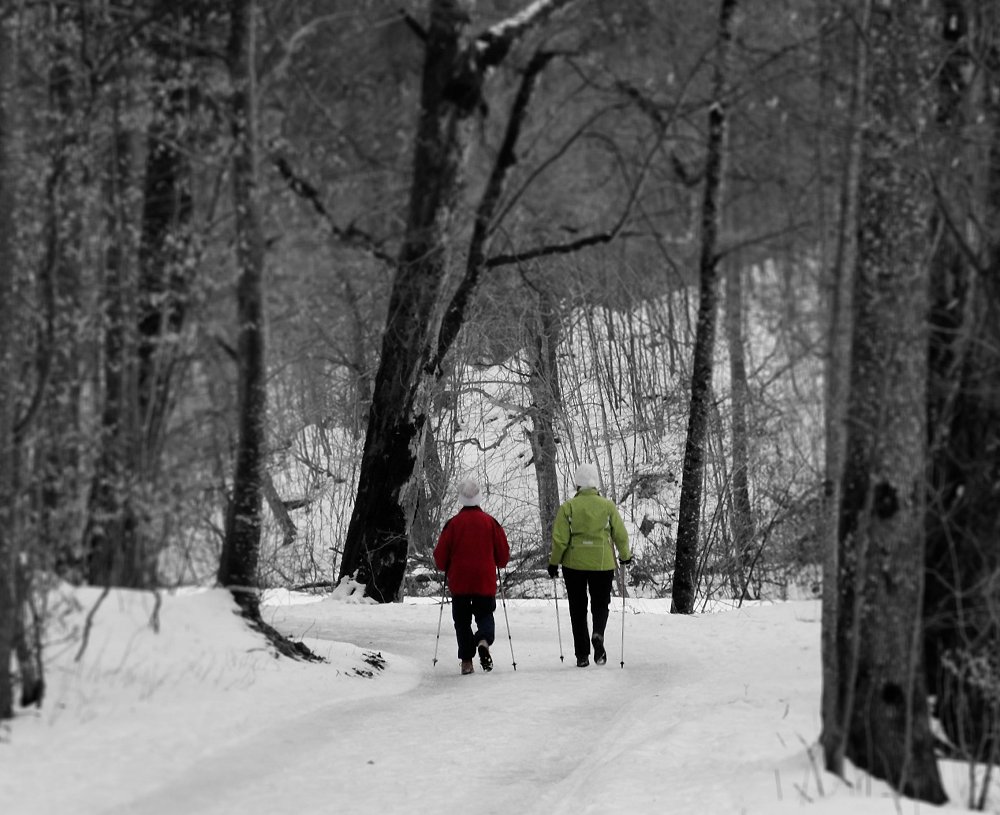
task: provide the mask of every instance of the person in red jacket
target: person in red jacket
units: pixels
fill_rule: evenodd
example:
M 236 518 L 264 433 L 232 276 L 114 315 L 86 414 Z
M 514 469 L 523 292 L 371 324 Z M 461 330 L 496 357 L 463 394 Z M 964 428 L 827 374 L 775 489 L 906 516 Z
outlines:
M 473 674 L 473 656 L 478 652 L 482 669 L 489 672 L 493 665 L 489 649 L 495 638 L 496 582 L 498 569 L 506 566 L 509 560 L 509 546 L 505 531 L 497 520 L 480 508 L 482 497 L 478 483 L 473 478 L 467 478 L 458 484 L 458 496 L 463 508 L 445 523 L 433 554 L 436 567 L 446 573 L 447 585 L 452 595 L 452 610 L 462 674 Z M 471 628 L 474 617 L 477 631 Z

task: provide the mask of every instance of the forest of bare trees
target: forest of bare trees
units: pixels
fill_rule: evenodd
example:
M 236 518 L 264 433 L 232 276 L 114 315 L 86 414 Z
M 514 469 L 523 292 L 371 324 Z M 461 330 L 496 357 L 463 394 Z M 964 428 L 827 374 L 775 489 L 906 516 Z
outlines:
M 635 541 L 627 591 L 672 599 L 673 612 L 697 613 L 713 595 L 744 600 L 823 596 L 823 759 L 838 774 L 848 760 L 921 800 L 944 800 L 933 758 L 942 748 L 969 760 L 1000 761 L 1000 10 L 994 0 L 419 0 L 97 0 L 0 3 L 0 665 L 0 719 L 19 705 L 44 704 L 44 648 L 48 593 L 61 582 L 153 591 L 189 584 L 227 586 L 253 621 L 262 587 L 328 588 L 348 580 L 379 603 L 419 592 L 460 474 L 476 473 L 511 538 L 510 590 L 531 593 L 547 559 L 550 525 L 577 463 L 595 462 Z

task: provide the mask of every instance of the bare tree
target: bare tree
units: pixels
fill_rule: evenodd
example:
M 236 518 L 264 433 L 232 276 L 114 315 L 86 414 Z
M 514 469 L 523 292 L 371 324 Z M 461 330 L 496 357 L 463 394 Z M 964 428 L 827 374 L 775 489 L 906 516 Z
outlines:
M 557 352 L 560 340 L 560 319 L 553 294 L 545 287 L 535 292 L 537 299 L 537 310 L 530 328 L 528 388 L 532 401 L 529 413 L 532 423 L 530 442 L 538 492 L 538 505 L 543 548 L 551 536 L 551 528 L 560 504 L 557 471 L 557 454 L 556 415 L 562 400 L 560 391 Z
M 838 532 L 845 438 L 844 420 L 847 407 L 853 284 L 857 253 L 858 190 L 860 182 L 863 123 L 867 107 L 868 57 L 866 37 L 852 36 L 854 55 L 852 69 L 846 159 L 843 164 L 834 253 L 828 272 L 829 327 L 826 342 L 825 385 L 825 459 L 824 463 L 823 550 L 822 640 L 823 680 L 822 695 L 823 727 L 821 739 L 827 767 L 842 767 L 845 744 L 837 702 L 841 678 L 837 647 L 837 624 L 840 595 L 838 577 L 840 557 Z M 827 24 L 821 50 L 825 57 L 822 90 L 827 110 L 833 110 L 831 80 L 826 74 L 831 56 L 837 50 Z M 867 32 L 871 11 L 871 0 L 865 0 L 857 29 Z M 826 5 L 824 20 L 833 17 L 832 6 Z
M 218 573 L 219 583 L 230 588 L 247 615 L 255 618 L 260 616 L 256 588 L 260 542 L 265 442 L 266 400 L 263 291 L 264 247 L 258 201 L 256 108 L 254 64 L 254 0 L 232 0 L 227 60 L 232 82 L 231 125 L 234 144 L 233 164 L 233 200 L 236 217 L 237 309 L 239 332 L 238 356 L 239 372 L 239 434 L 231 501 L 227 515 L 225 537 Z
M 160 467 L 164 435 L 183 346 L 180 337 L 187 316 L 195 259 L 192 252 L 192 162 L 202 130 L 194 110 L 202 102 L 195 86 L 199 68 L 195 59 L 205 35 L 205 17 L 212 12 L 208 0 L 161 1 L 153 4 L 150 19 L 140 31 L 141 54 L 148 54 L 151 74 L 145 79 L 150 115 L 146 135 L 145 166 L 142 179 L 131 179 L 133 134 L 121 122 L 136 101 L 126 90 L 132 79 L 126 54 L 110 80 L 118 108 L 114 154 L 109 163 L 107 190 L 108 229 L 111 236 L 105 292 L 105 401 L 102 418 L 101 449 L 93 479 L 89 511 L 89 581 L 95 584 L 146 587 L 155 581 L 158 544 L 149 520 L 153 510 L 148 504 Z M 142 185 L 142 208 L 137 224 L 132 212 L 132 188 Z M 128 237 L 138 225 L 138 246 Z
M 407 506 L 415 500 L 406 493 L 413 477 L 425 419 L 419 394 L 426 367 L 435 372 L 453 339 L 486 258 L 470 260 L 466 286 L 461 284 L 445 315 L 440 304 L 449 269 L 447 246 L 462 184 L 462 171 L 476 118 L 485 107 L 483 92 L 488 73 L 502 63 L 516 42 L 572 0 L 537 0 L 520 13 L 472 37 L 466 5 L 455 0 L 433 0 L 426 31 L 415 23 L 425 41 L 425 56 L 407 223 L 392 288 L 360 469 L 357 498 L 348 530 L 339 576 L 356 575 L 366 586 L 366 594 L 383 603 L 396 599 L 403 581 L 407 561 L 409 520 Z M 444 322 L 440 338 L 437 329 Z
M 77 436 L 86 412 L 83 407 L 84 343 L 95 342 L 86 326 L 97 323 L 81 303 L 88 253 L 87 225 L 102 234 L 104 226 L 88 220 L 88 196 L 106 200 L 94 187 L 107 177 L 103 167 L 97 167 L 102 151 L 78 149 L 110 117 L 107 88 L 114 59 L 100 71 L 87 58 L 103 39 L 107 15 L 57 6 L 23 15 L 22 37 L 40 47 L 39 74 L 45 78 L 45 132 L 38 135 L 45 169 L 43 206 L 38 216 L 42 224 L 42 256 L 33 280 L 38 311 L 32 352 L 32 397 L 17 431 L 26 452 L 25 486 L 30 496 L 28 535 L 36 541 L 30 558 L 37 564 L 53 553 L 59 574 L 75 582 L 86 578 L 86 545 L 81 546 L 76 495 L 87 489 L 88 461 Z M 78 115 L 85 86 L 87 95 L 96 90 L 100 113 L 92 118 Z
M 128 87 L 128 70 L 121 64 L 110 81 L 112 134 L 105 161 L 103 192 L 106 227 L 110 239 L 105 259 L 104 285 L 101 298 L 103 334 L 104 400 L 101 412 L 100 450 L 93 477 L 86 535 L 89 581 L 98 585 L 120 585 L 134 587 L 148 585 L 148 576 L 135 548 L 137 517 L 133 494 L 133 479 L 130 464 L 137 452 L 133 442 L 135 435 L 134 414 L 130 409 L 134 395 L 130 379 L 133 336 L 128 323 L 130 293 L 129 276 L 132 267 L 131 214 L 128 196 L 133 161 L 131 128 L 126 124 L 132 101 Z
M 15 199 L 14 188 L 15 174 L 13 122 L 12 114 L 15 62 L 14 38 L 10 29 L 12 20 L 0 16 L 0 719 L 13 717 L 13 695 L 12 676 L 9 669 L 15 632 L 15 573 L 16 541 L 13 524 L 14 518 L 15 483 L 13 463 L 16 459 L 14 444 L 14 410 L 12 341 L 14 324 L 13 304 L 15 257 Z
M 671 612 L 689 614 L 694 611 L 706 435 L 711 407 L 711 384 L 718 304 L 718 238 L 728 123 L 725 109 L 728 93 L 728 66 L 733 34 L 733 21 L 737 0 L 722 0 L 720 7 L 717 50 L 713 94 L 709 115 L 701 221 L 699 272 L 699 303 L 691 384 L 691 394 L 678 521 Z
M 836 654 L 838 668 L 836 705 L 838 722 L 830 724 L 843 739 L 843 755 L 904 794 L 936 803 L 946 800 L 938 772 L 922 667 L 921 608 L 924 580 L 924 517 L 926 477 L 926 416 L 928 268 L 930 193 L 921 173 L 921 137 L 926 115 L 913 115 L 925 82 L 920 70 L 923 40 L 920 8 L 901 2 L 875 3 L 867 35 L 870 50 L 868 124 L 862 143 L 850 390 L 839 533 L 838 596 Z
M 729 360 L 732 413 L 731 423 L 732 441 L 731 445 L 732 469 L 730 492 L 732 499 L 731 525 L 735 559 L 739 567 L 733 571 L 739 576 L 738 599 L 746 599 L 752 576 L 753 560 L 754 527 L 750 501 L 749 470 L 748 413 L 749 394 L 743 326 L 744 313 L 743 300 L 742 266 L 738 261 L 731 264 L 726 274 L 725 329 Z

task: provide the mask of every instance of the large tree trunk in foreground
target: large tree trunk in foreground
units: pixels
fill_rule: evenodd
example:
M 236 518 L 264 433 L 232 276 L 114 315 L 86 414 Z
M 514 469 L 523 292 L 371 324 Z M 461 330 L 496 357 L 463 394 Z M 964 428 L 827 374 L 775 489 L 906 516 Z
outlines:
M 701 223 L 701 242 L 699 268 L 700 283 L 699 302 L 691 386 L 691 394 L 678 519 L 671 613 L 693 614 L 696 587 L 705 441 L 711 402 L 711 385 L 718 305 L 718 237 L 728 122 L 725 109 L 728 83 L 728 65 L 736 0 L 722 0 L 720 12 L 713 99 L 709 114 L 709 126 Z
M 433 353 L 438 364 L 455 334 L 448 332 L 442 344 L 436 336 L 443 314 L 441 298 L 448 275 L 447 241 L 454 210 L 457 206 L 466 149 L 472 136 L 473 116 L 483 108 L 482 87 L 488 71 L 501 63 L 516 39 L 571 0 L 540 0 L 518 15 L 473 38 L 468 35 L 469 21 L 465 4 L 452 0 L 433 0 L 425 40 L 426 50 L 407 224 L 392 289 L 360 469 L 357 497 L 348 530 L 339 577 L 354 576 L 365 585 L 365 594 L 383 603 L 397 599 L 403 583 L 409 545 L 409 503 L 414 500 L 408 493 L 419 451 L 424 421 L 419 388 Z M 453 304 L 460 318 L 464 304 Z M 471 285 L 461 289 L 471 293 Z
M 463 78 L 454 76 L 459 53 L 465 44 L 466 17 L 454 3 L 434 2 L 427 36 L 420 119 L 414 158 L 412 191 L 406 232 L 391 295 L 360 470 L 356 501 L 346 539 L 339 577 L 351 575 L 366 585 L 366 594 L 384 603 L 395 599 L 403 580 L 408 549 L 408 523 L 404 506 L 404 490 L 413 475 L 423 421 L 416 408 L 417 392 L 423 367 L 428 357 L 435 314 L 447 268 L 445 245 L 449 221 L 456 203 L 463 154 L 473 105 L 477 104 L 479 76 L 464 77 L 470 97 L 463 102 L 449 97 L 448 90 Z
M 875 7 L 869 32 L 870 80 L 869 126 L 863 142 L 851 376 L 840 523 L 839 598 L 836 641 L 839 682 L 836 705 L 847 758 L 906 795 L 937 803 L 946 800 L 938 773 L 921 660 L 921 614 L 924 579 L 924 516 L 926 481 L 926 417 L 928 267 L 930 194 L 921 174 L 921 117 L 915 114 L 923 83 L 918 69 L 921 37 L 917 6 L 898 2 Z
M 255 89 L 253 68 L 254 0 L 233 0 L 231 7 L 231 28 L 228 57 L 233 86 L 232 109 L 232 131 L 235 146 L 233 160 L 233 198 L 236 215 L 236 257 L 239 274 L 237 289 L 239 388 L 239 432 L 232 496 L 227 517 L 225 537 L 218 575 L 219 582 L 232 590 L 237 601 L 249 616 L 258 617 L 257 576 L 261 530 L 262 476 L 266 452 L 265 437 L 266 402 L 263 283 L 264 247 L 258 199 Z

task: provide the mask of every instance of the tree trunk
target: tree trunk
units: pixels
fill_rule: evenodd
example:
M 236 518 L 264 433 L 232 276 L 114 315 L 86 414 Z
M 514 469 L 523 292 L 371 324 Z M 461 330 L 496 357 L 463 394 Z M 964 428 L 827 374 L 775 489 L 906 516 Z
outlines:
M 921 142 L 918 105 L 923 83 L 918 70 L 921 36 L 919 9 L 902 2 L 877 4 L 869 30 L 870 64 L 869 126 L 863 142 L 851 373 L 840 524 L 839 599 L 837 634 L 838 708 L 849 759 L 904 794 L 936 803 L 947 800 L 939 778 L 923 677 L 920 616 L 923 590 L 925 481 L 928 272 L 927 268 L 930 191 L 921 179 L 918 147 Z
M 835 252 L 828 274 L 829 322 L 826 344 L 825 384 L 824 401 L 826 411 L 823 522 L 819 525 L 825 532 L 823 543 L 822 648 L 823 675 L 822 706 L 823 729 L 820 737 L 827 769 L 839 775 L 844 773 L 845 735 L 838 709 L 838 695 L 841 681 L 837 647 L 839 596 L 839 521 L 849 377 L 853 292 L 853 271 L 857 260 L 858 193 L 860 182 L 863 122 L 867 107 L 868 57 L 866 38 L 854 35 L 851 27 L 854 56 L 848 141 L 841 185 Z M 857 30 L 867 31 L 870 22 L 871 0 L 865 0 Z M 829 97 L 830 84 L 824 80 L 824 111 L 837 109 Z M 824 52 L 829 55 L 838 51 L 838 43 L 823 43 Z
M 732 411 L 732 474 L 730 484 L 732 499 L 731 529 L 736 558 L 739 565 L 740 592 L 736 599 L 747 599 L 752 576 L 755 535 L 749 491 L 749 452 L 747 422 L 749 394 L 743 333 L 743 295 L 741 263 L 736 262 L 729 268 L 726 277 L 726 315 L 725 323 L 730 372 Z
M 16 559 L 14 566 L 15 595 L 14 632 L 14 648 L 17 658 L 21 690 L 19 703 L 23 707 L 34 705 L 40 707 L 44 696 L 45 688 L 41 638 L 42 630 L 42 622 L 39 618 L 34 602 L 32 580 L 32 569 L 27 557 L 22 555 Z
M 128 124 L 128 111 L 133 101 L 127 86 L 126 72 L 123 68 L 111 81 L 113 135 L 106 161 L 103 196 L 109 241 L 105 257 L 104 288 L 101 295 L 103 336 L 104 402 L 101 414 L 100 452 L 94 471 L 89 503 L 87 528 L 88 580 L 93 585 L 144 588 L 152 581 L 152 565 L 147 555 L 138 548 L 133 463 L 138 452 L 134 414 L 135 392 L 133 385 L 135 335 L 132 329 L 130 304 L 135 287 L 131 272 L 134 257 L 131 239 L 133 222 L 127 194 L 132 181 L 132 133 Z
M 530 438 L 538 492 L 538 505 L 543 548 L 547 553 L 551 537 L 551 527 L 560 504 L 557 470 L 557 452 L 555 422 L 561 399 L 556 352 L 560 338 L 560 324 L 551 292 L 544 291 L 539 294 L 537 322 L 530 346 L 531 361 L 528 385 L 532 406 L 529 412 L 532 422 Z
M 1000 573 L 1000 544 L 995 533 L 1000 523 L 1000 506 L 995 498 L 996 450 L 1000 449 L 1000 226 L 1000 45 L 996 35 L 1000 16 L 994 4 L 971 6 L 952 0 L 943 4 L 946 55 L 939 77 L 938 125 L 942 128 L 941 155 L 947 162 L 939 180 L 943 202 L 935 216 L 937 244 L 932 262 L 930 374 L 928 402 L 931 448 L 931 482 L 927 524 L 927 584 L 924 601 L 926 675 L 944 731 L 962 755 L 989 763 L 1000 755 L 1000 713 L 982 690 L 990 683 L 986 677 L 974 678 L 971 664 L 987 665 L 1000 650 L 1000 621 L 993 582 Z M 965 246 L 962 224 L 977 220 L 986 226 L 982 250 Z M 972 122 L 984 122 L 990 137 L 986 147 L 966 139 Z M 983 72 L 970 70 L 974 63 L 988 66 Z
M 266 386 L 265 373 L 263 273 L 265 252 L 259 207 L 257 181 L 256 96 L 254 69 L 254 0 L 232 0 L 230 28 L 227 56 L 232 85 L 231 129 L 234 145 L 232 164 L 234 209 L 236 214 L 237 314 L 239 329 L 238 355 L 239 373 L 239 428 L 232 496 L 227 516 L 225 536 L 218 574 L 218 581 L 232 590 L 237 601 L 249 617 L 259 617 L 259 600 L 256 589 L 261 529 L 262 477 L 265 455 Z
M 437 438 L 433 428 L 429 424 L 425 429 L 425 433 L 422 457 L 419 463 L 420 477 L 410 529 L 410 551 L 430 555 L 437 541 L 440 530 L 440 510 L 451 485 L 448 481 L 439 455 Z M 440 394 L 440 389 L 436 389 L 433 399 Z
M 728 122 L 725 109 L 728 93 L 728 67 L 736 0 L 721 0 L 712 105 L 709 114 L 704 190 L 701 218 L 701 241 L 699 267 L 700 291 L 691 385 L 691 394 L 678 519 L 671 613 L 693 614 L 697 574 L 705 442 L 710 407 L 718 296 L 718 237 Z
M 131 179 L 131 134 L 125 127 L 125 111 L 129 103 L 122 79 L 116 79 L 113 117 L 114 131 L 104 187 L 104 199 L 109 240 L 102 296 L 103 316 L 103 337 L 104 401 L 101 416 L 100 453 L 95 467 L 88 509 L 86 548 L 88 555 L 88 579 L 91 584 L 135 588 L 147 586 L 149 577 L 143 555 L 135 549 L 136 514 L 132 496 L 133 479 L 129 466 L 137 451 L 134 444 L 135 431 L 130 410 L 134 395 L 130 382 L 133 335 L 129 325 L 129 303 L 131 293 L 129 239 L 131 221 L 126 192 Z
M 421 113 L 414 155 L 413 178 L 407 228 L 391 294 L 360 469 L 356 501 L 348 530 L 339 577 L 352 575 L 366 585 L 366 594 L 381 602 L 394 601 L 404 578 L 408 544 L 408 525 L 403 506 L 403 491 L 413 474 L 423 417 L 415 414 L 417 391 L 424 362 L 428 357 L 435 311 L 447 269 L 445 253 L 446 232 L 456 201 L 469 118 L 478 102 L 480 76 L 454 76 L 465 37 L 467 18 L 455 3 L 439 0 L 432 5 L 422 84 Z M 452 98 L 451 88 L 465 90 L 464 97 Z
M 139 252 L 139 285 L 137 399 L 141 479 L 150 480 L 158 457 L 170 405 L 171 386 L 179 353 L 178 339 L 185 320 L 192 281 L 190 274 L 190 224 L 193 210 L 191 157 L 195 154 L 197 129 L 191 102 L 199 93 L 191 81 L 184 79 L 192 58 L 179 31 L 194 39 L 204 35 L 205 0 L 158 0 L 152 14 L 162 22 L 153 30 L 150 48 L 153 57 L 151 118 L 146 137 L 147 146 Z
M 276 521 L 282 534 L 282 547 L 288 546 L 294 543 L 298 534 L 298 530 L 284 502 L 278 493 L 270 474 L 262 469 L 261 484 L 263 497 Z
M 352 575 L 366 586 L 364 593 L 382 603 L 397 599 L 403 582 L 409 545 L 409 518 L 404 503 L 416 463 L 425 419 L 419 393 L 426 368 L 435 374 L 461 320 L 465 301 L 474 286 L 481 265 L 472 263 L 473 275 L 451 304 L 443 338 L 435 338 L 442 319 L 441 296 L 449 271 L 447 252 L 448 235 L 461 186 L 466 150 L 470 143 L 474 115 L 485 107 L 482 91 L 487 72 L 501 63 L 515 41 L 525 32 L 571 0 L 543 0 L 472 39 L 468 35 L 469 19 L 464 5 L 456 0 L 433 0 L 425 40 L 425 58 L 407 225 L 392 288 L 359 475 L 357 496 L 346 538 L 339 578 Z
M 15 22 L 10 18 L 0 18 L 0 463 L 0 584 L 0 719 L 12 718 L 13 714 L 13 690 L 10 666 L 15 630 L 15 552 L 14 516 L 15 484 L 12 462 L 17 461 L 14 448 L 13 335 L 13 307 L 15 256 L 14 238 L 16 197 L 14 192 L 17 164 L 14 159 L 13 113 L 16 63 L 14 41 L 10 28 Z
M 46 53 L 48 106 L 45 112 L 48 128 L 45 154 L 48 164 L 44 188 L 43 232 L 44 254 L 36 282 L 42 313 L 34 357 L 34 393 L 26 424 L 19 422 L 19 444 L 22 439 L 30 469 L 24 474 L 30 491 L 29 536 L 37 542 L 37 557 L 54 551 L 57 571 L 64 578 L 78 583 L 86 579 L 89 565 L 85 540 L 80 542 L 80 523 L 87 520 L 78 516 L 77 500 L 67 500 L 67 495 L 77 496 L 85 479 L 85 457 L 82 451 L 83 359 L 82 348 L 95 342 L 89 327 L 94 317 L 84 306 L 86 295 L 83 278 L 85 236 L 83 226 L 93 190 L 84 186 L 78 171 L 93 158 L 82 158 L 80 148 L 91 124 L 81 122 L 78 112 L 81 101 L 78 49 L 91 40 L 98 23 L 75 7 L 55 6 L 49 11 L 53 36 Z M 27 425 L 39 426 L 30 434 Z

